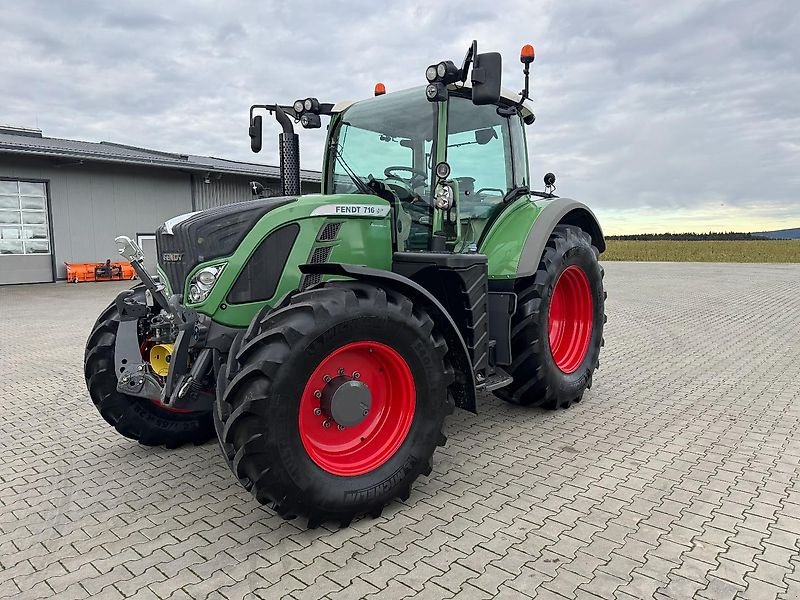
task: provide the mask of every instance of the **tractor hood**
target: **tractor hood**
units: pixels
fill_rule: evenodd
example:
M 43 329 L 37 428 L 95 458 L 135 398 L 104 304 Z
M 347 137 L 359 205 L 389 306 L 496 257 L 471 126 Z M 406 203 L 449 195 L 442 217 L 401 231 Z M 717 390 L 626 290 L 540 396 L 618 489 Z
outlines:
M 171 289 L 178 293 L 183 290 L 186 277 L 194 267 L 203 262 L 232 254 L 256 222 L 271 210 L 297 201 L 297 197 L 288 196 L 253 200 L 186 214 L 170 219 L 156 231 L 157 258 L 159 266 L 168 277 Z

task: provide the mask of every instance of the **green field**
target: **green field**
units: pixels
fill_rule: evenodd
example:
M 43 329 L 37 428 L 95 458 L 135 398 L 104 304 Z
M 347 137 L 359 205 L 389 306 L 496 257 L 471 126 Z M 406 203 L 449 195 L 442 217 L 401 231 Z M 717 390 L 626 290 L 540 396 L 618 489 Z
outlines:
M 654 261 L 677 262 L 729 262 L 752 263 L 800 263 L 800 240 L 762 240 L 726 241 L 680 241 L 664 240 L 642 241 L 607 240 L 607 250 L 602 256 L 602 260 L 611 261 Z

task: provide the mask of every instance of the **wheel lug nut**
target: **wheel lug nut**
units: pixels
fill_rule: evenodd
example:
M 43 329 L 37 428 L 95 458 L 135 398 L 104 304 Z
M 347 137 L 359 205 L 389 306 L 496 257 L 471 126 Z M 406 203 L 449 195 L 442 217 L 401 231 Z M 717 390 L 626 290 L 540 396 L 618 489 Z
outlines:
M 358 379 L 360 378 L 360 373 L 356 371 L 353 374 L 353 378 L 357 380 Z
M 338 370 L 338 374 L 339 376 L 343 376 L 345 371 L 343 368 L 339 368 Z
M 363 413 L 364 416 L 367 416 L 369 412 L 368 410 L 364 410 Z
M 314 393 L 314 397 L 318 399 L 322 397 L 322 393 L 320 390 L 316 390 Z
M 337 429 L 340 431 L 344 430 L 345 428 L 344 426 L 339 424 L 338 426 L 337 424 Z
M 326 383 L 330 382 L 331 381 L 331 377 L 328 375 L 324 375 L 323 377 L 323 381 Z
M 325 428 L 329 428 L 331 424 L 330 422 L 331 421 L 326 419 L 323 423 L 323 427 Z
M 314 409 L 314 415 L 319 416 L 322 414 L 321 408 L 318 407 Z

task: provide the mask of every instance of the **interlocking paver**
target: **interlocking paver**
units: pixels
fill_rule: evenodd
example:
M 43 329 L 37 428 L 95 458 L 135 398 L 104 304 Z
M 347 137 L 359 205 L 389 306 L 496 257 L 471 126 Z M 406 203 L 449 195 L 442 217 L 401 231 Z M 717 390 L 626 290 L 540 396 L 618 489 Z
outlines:
M 4 414 L 0 433 L 0 598 L 227 598 L 402 596 L 542 598 L 709 598 L 792 598 L 800 584 L 800 364 L 780 348 L 793 347 L 800 322 L 800 266 L 607 264 L 609 319 L 601 368 L 585 401 L 571 410 L 550 413 L 513 406 L 482 393 L 479 417 L 457 412 L 448 422 L 449 444 L 436 454 L 432 476 L 420 479 L 408 501 L 390 506 L 381 518 L 360 520 L 344 531 L 325 527 L 309 532 L 259 506 L 234 481 L 214 444 L 168 451 L 139 447 L 114 433 L 95 412 L 86 395 L 80 366 L 85 338 L 96 315 L 122 285 L 49 285 L 0 288 L 0 348 L 14 343 L 15 354 L 0 353 L 0 400 Z

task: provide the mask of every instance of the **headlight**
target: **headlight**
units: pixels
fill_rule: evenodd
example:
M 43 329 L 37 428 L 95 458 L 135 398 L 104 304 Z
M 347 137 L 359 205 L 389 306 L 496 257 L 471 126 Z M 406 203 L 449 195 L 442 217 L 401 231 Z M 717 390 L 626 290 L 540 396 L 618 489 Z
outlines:
M 444 210 L 449 210 L 453 205 L 453 199 L 454 193 L 452 187 L 446 184 L 438 184 L 435 189 L 435 205 L 437 209 Z
M 204 267 L 193 275 L 189 282 L 188 295 L 188 299 L 191 304 L 196 304 L 205 301 L 211 292 L 225 266 L 226 262 L 221 264 Z
M 304 108 L 304 103 L 302 100 L 298 100 L 293 103 L 293 107 L 294 111 L 298 114 L 302 113 Z
M 198 303 L 203 300 L 203 296 L 200 290 L 198 285 L 192 284 L 189 289 L 189 299 L 191 303 Z

